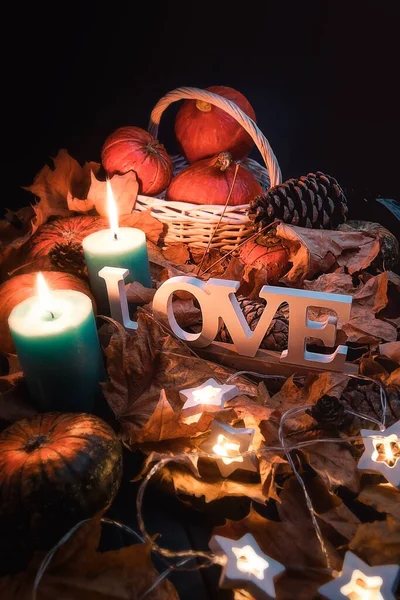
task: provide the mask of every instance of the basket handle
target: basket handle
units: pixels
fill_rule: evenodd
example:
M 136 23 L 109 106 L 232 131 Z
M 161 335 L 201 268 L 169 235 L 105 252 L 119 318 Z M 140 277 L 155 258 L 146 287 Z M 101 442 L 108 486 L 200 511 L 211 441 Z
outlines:
M 168 93 L 159 100 L 155 106 L 151 114 L 148 130 L 153 137 L 157 138 L 158 134 L 158 129 L 161 117 L 165 109 L 172 103 L 184 99 L 199 100 L 203 100 L 223 110 L 235 119 L 244 128 L 254 141 L 267 167 L 271 186 L 279 185 L 282 181 L 281 171 L 275 155 L 268 141 L 255 122 L 242 111 L 235 103 L 212 92 L 194 87 L 180 87 Z

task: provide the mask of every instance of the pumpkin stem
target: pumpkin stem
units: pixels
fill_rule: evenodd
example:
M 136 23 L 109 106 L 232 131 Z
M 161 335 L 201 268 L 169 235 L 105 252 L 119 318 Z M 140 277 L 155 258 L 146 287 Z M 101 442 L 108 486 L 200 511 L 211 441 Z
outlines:
M 232 155 L 228 152 L 222 152 L 217 155 L 216 160 L 214 164 L 222 171 L 224 171 L 232 164 L 233 160 Z
M 32 452 L 37 449 L 44 444 L 47 440 L 47 436 L 43 435 L 38 435 L 31 437 L 27 442 L 24 447 L 24 450 L 28 453 Z
M 200 111 L 205 112 L 210 112 L 212 108 L 212 106 L 210 103 L 203 100 L 196 100 L 196 106 Z

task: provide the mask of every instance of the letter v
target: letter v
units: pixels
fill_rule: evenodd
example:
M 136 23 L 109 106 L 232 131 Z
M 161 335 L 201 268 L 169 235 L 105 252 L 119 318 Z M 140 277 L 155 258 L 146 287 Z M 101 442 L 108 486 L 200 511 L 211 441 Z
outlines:
M 242 355 L 251 357 L 255 356 L 273 318 L 280 305 L 285 302 L 284 295 L 284 288 L 281 295 L 274 295 L 268 299 L 267 304 L 254 331 L 251 330 L 244 316 L 237 299 L 235 293 L 240 286 L 240 282 L 216 279 L 210 279 L 205 287 L 208 294 L 212 295 L 212 306 L 218 311 L 218 315 L 222 317 L 231 336 L 237 352 Z M 260 295 L 264 298 L 269 297 L 265 285 Z

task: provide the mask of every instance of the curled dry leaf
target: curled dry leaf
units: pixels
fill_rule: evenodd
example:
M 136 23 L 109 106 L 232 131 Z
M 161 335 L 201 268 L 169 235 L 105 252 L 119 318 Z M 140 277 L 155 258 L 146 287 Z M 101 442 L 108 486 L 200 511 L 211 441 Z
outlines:
M 380 244 L 376 233 L 370 232 L 326 230 L 310 229 L 279 223 L 276 228 L 276 234 L 283 242 L 289 253 L 289 260 L 292 264 L 291 268 L 281 281 L 290 286 L 298 286 L 306 279 L 310 279 L 320 273 L 326 273 L 335 266 L 345 266 L 351 275 L 368 267 L 378 255 L 380 248 Z
M 112 551 L 104 552 L 97 551 L 100 535 L 100 522 L 94 521 L 84 529 L 85 537 L 79 531 L 62 547 L 48 567 L 40 583 L 37 594 L 37 600 L 53 600 L 57 598 L 65 600 L 124 600 L 130 599 L 137 600 L 148 590 L 158 577 L 158 573 L 151 561 L 151 552 L 148 546 L 140 543 Z M 33 581 L 44 556 L 35 556 L 25 572 L 12 576 L 0 578 L 0 597 L 9 600 L 31 600 Z M 155 589 L 146 596 L 149 600 L 178 600 L 178 596 L 174 587 L 168 580 L 164 579 Z
M 83 200 L 79 199 L 82 196 L 74 197 L 70 194 L 68 198 L 68 205 L 71 210 L 82 212 L 87 212 L 95 208 L 99 215 L 108 217 L 106 181 L 101 181 L 97 179 L 95 173 L 91 172 L 91 179 L 90 186 L 87 193 Z M 110 180 L 112 188 L 114 200 L 116 204 L 119 215 L 126 215 L 131 213 L 135 205 L 138 189 L 138 184 L 136 175 L 133 171 L 129 171 L 122 175 L 114 175 Z
M 150 303 L 153 299 L 154 295 L 157 291 L 154 289 L 145 287 L 139 281 L 135 281 L 125 286 L 126 293 L 128 302 L 139 304 L 146 304 Z
M 40 199 L 38 204 L 34 205 L 35 216 L 32 233 L 34 233 L 38 227 L 46 222 L 49 217 L 57 216 L 64 217 L 71 215 L 71 210 L 68 206 L 67 199 L 69 194 L 78 197 L 86 197 L 90 184 L 91 172 L 99 170 L 99 165 L 95 163 L 86 163 L 82 168 L 76 160 L 71 157 L 65 149 L 61 149 L 53 160 L 54 169 L 46 164 L 36 176 L 32 185 L 25 188 Z
M 386 564 L 399 564 L 400 550 L 400 521 L 388 515 L 384 521 L 378 521 L 360 524 L 354 537 L 349 544 L 349 549 L 359 556 L 363 560 L 372 566 Z
M 252 483 L 235 479 L 222 478 L 217 470 L 217 468 L 213 469 L 213 476 L 207 471 L 207 476 L 195 477 L 191 471 L 184 467 L 174 463 L 170 463 L 162 469 L 160 475 L 163 485 L 171 485 L 176 495 L 193 496 L 197 498 L 203 498 L 206 503 L 220 500 L 226 497 L 243 497 L 248 498 L 258 503 L 264 504 L 266 499 L 263 493 L 261 483 Z
M 380 512 L 387 513 L 399 521 L 400 521 L 400 490 L 399 490 L 390 484 L 382 484 L 365 486 L 361 491 L 358 497 L 358 501 L 368 505 Z

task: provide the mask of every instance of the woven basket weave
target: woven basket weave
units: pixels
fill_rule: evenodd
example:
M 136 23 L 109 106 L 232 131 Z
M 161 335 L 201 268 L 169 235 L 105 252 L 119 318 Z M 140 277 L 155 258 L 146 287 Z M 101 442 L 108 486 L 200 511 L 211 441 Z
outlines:
M 150 209 L 152 215 L 164 224 L 168 225 L 168 230 L 165 238 L 165 242 L 183 242 L 192 246 L 216 248 L 226 251 L 232 250 L 252 232 L 251 223 L 247 216 L 248 204 L 238 206 L 202 205 L 183 202 L 166 201 L 163 194 L 159 197 L 153 197 L 138 195 L 135 210 L 142 211 Z M 247 158 L 240 162 L 252 171 L 264 190 L 281 183 L 281 172 L 276 158 L 267 140 L 254 121 L 243 112 L 235 103 L 209 91 L 190 87 L 181 87 L 170 92 L 158 101 L 151 114 L 149 132 L 158 139 L 158 128 L 163 111 L 172 103 L 183 99 L 202 100 L 221 108 L 241 124 L 254 141 L 266 165 L 266 168 L 254 160 Z M 174 176 L 187 165 L 185 159 L 180 156 L 173 156 Z

